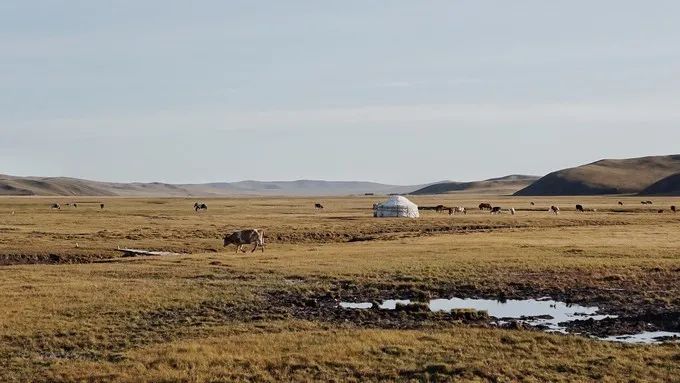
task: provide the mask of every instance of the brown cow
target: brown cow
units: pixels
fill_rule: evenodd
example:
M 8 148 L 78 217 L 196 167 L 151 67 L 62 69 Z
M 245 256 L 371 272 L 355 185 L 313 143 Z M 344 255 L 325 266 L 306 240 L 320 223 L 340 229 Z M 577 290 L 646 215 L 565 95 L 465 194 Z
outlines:
M 488 203 L 481 203 L 479 206 L 479 210 L 492 210 L 492 205 Z
M 324 209 L 323 205 L 319 203 L 315 203 L 315 209 Z
M 250 244 L 255 244 L 251 252 L 251 253 L 256 251 L 259 246 L 263 253 L 265 248 L 264 237 L 264 230 L 260 229 L 248 229 L 246 230 L 237 231 L 224 237 L 224 245 L 225 247 L 231 244 L 237 245 L 236 254 L 239 251 L 246 252 L 242 249 L 243 245 Z
M 620 202 L 619 200 L 618 205 L 623 206 L 624 204 L 621 200 Z
M 555 206 L 554 204 L 549 210 L 551 212 L 555 214 L 556 215 L 558 215 L 560 211 L 559 207 Z
M 584 212 L 585 211 L 582 205 L 578 204 L 576 206 L 576 211 L 580 212 Z
M 674 213 L 678 212 L 677 211 L 676 206 L 674 205 L 670 207 L 670 210 Z
M 501 212 L 501 207 L 492 207 L 491 212 L 491 214 L 500 214 Z

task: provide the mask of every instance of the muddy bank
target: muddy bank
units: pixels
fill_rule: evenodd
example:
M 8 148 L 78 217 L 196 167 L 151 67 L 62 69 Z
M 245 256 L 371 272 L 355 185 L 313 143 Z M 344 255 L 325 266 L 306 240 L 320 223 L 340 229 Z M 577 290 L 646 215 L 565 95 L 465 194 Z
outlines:
M 573 289 L 568 291 L 544 289 L 528 286 L 508 288 L 497 287 L 482 289 L 469 285 L 446 285 L 436 288 L 407 284 L 359 284 L 349 281 L 340 281 L 325 290 L 295 289 L 271 291 L 264 295 L 268 306 L 290 317 L 301 319 L 367 327 L 409 329 L 425 327 L 439 327 L 454 324 L 471 324 L 479 326 L 497 326 L 500 322 L 485 313 L 472 309 L 447 312 L 432 312 L 427 303 L 434 299 L 452 297 L 496 300 L 500 301 L 533 299 L 545 297 L 570 304 L 597 307 L 598 316 L 614 316 L 606 319 L 579 319 L 559 324 L 567 332 L 599 337 L 657 331 L 680 332 L 680 307 L 657 304 L 646 301 L 640 296 L 625 291 Z M 527 316 L 521 321 L 510 319 L 500 321 L 501 326 L 509 328 L 547 330 L 547 326 L 527 326 L 526 321 L 551 318 Z M 384 309 L 385 300 L 410 300 L 412 305 L 396 305 L 395 309 Z M 358 306 L 349 309 L 340 307 L 341 302 L 364 303 L 366 307 Z

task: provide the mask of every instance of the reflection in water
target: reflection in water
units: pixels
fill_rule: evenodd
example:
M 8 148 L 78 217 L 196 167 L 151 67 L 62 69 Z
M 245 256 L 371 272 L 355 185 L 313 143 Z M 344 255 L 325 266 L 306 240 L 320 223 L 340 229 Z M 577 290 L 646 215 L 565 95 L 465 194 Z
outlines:
M 661 339 L 659 338 L 676 338 L 670 341 L 676 342 L 680 342 L 680 333 L 672 332 L 659 331 L 657 332 L 645 332 L 637 334 L 629 335 L 614 336 L 603 338 L 601 340 L 609 341 L 625 343 L 629 343 L 648 344 L 658 343 Z
M 566 328 L 559 324 L 580 320 L 587 320 L 591 319 L 597 321 L 609 318 L 616 318 L 616 316 L 606 315 L 598 315 L 599 308 L 574 305 L 552 300 L 548 296 L 538 299 L 516 300 L 509 300 L 502 302 L 496 300 L 482 299 L 464 299 L 458 298 L 429 300 L 429 309 L 433 312 L 447 312 L 460 309 L 473 309 L 479 311 L 486 311 L 488 315 L 497 319 L 499 324 L 512 320 L 517 320 L 532 326 L 540 326 L 550 332 L 559 332 L 566 333 Z M 644 332 L 639 334 L 607 337 L 601 340 L 618 342 L 649 344 L 661 342 L 659 338 L 680 337 L 680 333 L 664 332 Z M 377 308 L 384 310 L 394 310 L 399 305 L 411 305 L 411 300 L 385 300 Z M 341 302 L 340 307 L 347 309 L 370 309 L 375 306 L 369 302 L 352 303 L 348 302 Z

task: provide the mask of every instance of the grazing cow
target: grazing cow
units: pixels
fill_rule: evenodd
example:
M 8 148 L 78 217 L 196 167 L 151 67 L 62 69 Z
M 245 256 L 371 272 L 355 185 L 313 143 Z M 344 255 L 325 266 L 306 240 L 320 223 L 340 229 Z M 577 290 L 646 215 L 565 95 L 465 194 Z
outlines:
M 530 203 L 531 206 L 535 206 L 535 203 L 534 202 L 530 202 Z
M 625 204 L 621 201 L 619 201 L 618 204 L 619 206 L 623 206 Z
M 225 247 L 231 244 L 237 245 L 236 254 L 239 251 L 246 252 L 242 249 L 243 245 L 250 244 L 255 244 L 251 252 L 251 253 L 256 251 L 259 246 L 263 253 L 265 248 L 264 237 L 264 230 L 260 229 L 248 229 L 246 230 L 237 231 L 224 237 L 224 245 Z
M 104 209 L 105 206 L 102 202 L 100 205 L 100 209 Z
M 77 203 L 74 203 L 72 204 L 74 208 L 77 208 L 78 207 Z
M 576 211 L 579 212 L 583 212 L 585 211 L 582 205 L 578 204 L 576 206 Z
M 437 205 L 434 210 L 438 213 L 440 213 L 446 209 L 447 210 L 449 209 L 447 208 L 443 205 Z
M 488 203 L 481 203 L 479 206 L 479 210 L 492 210 L 492 205 Z
M 676 206 L 674 205 L 670 207 L 670 210 L 674 213 L 678 212 L 677 211 Z
M 514 208 L 510 208 L 509 210 L 511 214 L 511 215 L 515 215 L 516 214 L 516 210 Z
M 549 209 L 549 212 L 551 212 L 555 214 L 556 215 L 558 215 L 560 211 L 559 207 L 558 207 L 554 205 Z
M 51 205 L 51 209 L 55 209 L 60 210 L 61 208 L 60 204 L 56 203 L 55 203 Z
M 208 208 L 206 204 L 204 203 L 200 203 L 196 202 L 194 205 L 194 208 L 197 213 L 200 210 L 207 210 Z
M 647 204 L 651 205 L 654 203 L 651 201 L 646 201 Z
M 323 205 L 319 203 L 315 203 L 315 209 L 324 209 Z
M 454 215 L 457 213 L 467 214 L 465 207 L 454 207 L 448 209 L 450 215 Z
M 492 207 L 491 212 L 491 214 L 500 214 L 502 209 L 500 208 L 502 207 Z
M 665 210 L 661 209 L 659 210 L 658 211 L 659 215 L 660 214 L 664 213 L 664 211 Z

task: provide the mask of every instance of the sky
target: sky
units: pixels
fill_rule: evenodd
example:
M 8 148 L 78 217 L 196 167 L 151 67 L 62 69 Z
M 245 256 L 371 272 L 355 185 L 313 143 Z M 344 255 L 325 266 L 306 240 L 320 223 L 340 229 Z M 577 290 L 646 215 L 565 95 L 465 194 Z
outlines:
M 245 1 L 107 0 L 3 0 L 0 4 L 0 174 L 75 177 L 107 181 L 150 181 L 193 183 L 221 181 L 318 179 L 375 181 L 402 185 L 444 180 L 468 181 L 512 174 L 537 175 L 602 159 L 680 153 L 680 3 L 676 0 L 443 0 Z

